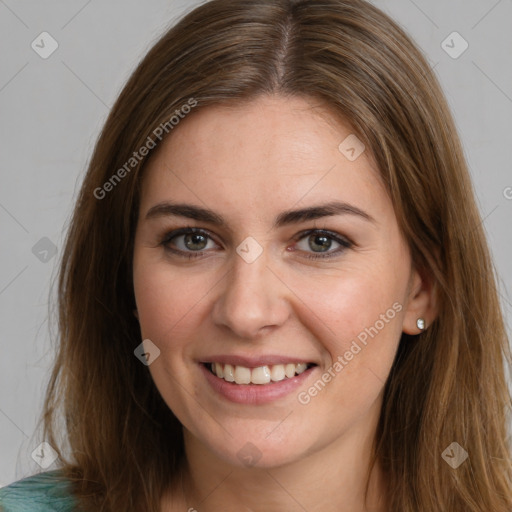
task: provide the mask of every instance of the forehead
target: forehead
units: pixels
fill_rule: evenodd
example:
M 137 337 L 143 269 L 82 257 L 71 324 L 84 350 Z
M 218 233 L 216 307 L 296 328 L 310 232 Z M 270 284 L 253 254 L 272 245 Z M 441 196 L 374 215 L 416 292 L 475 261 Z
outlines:
M 179 124 L 162 144 L 146 167 L 142 190 L 141 209 L 146 209 L 155 202 L 176 199 L 206 204 L 213 207 L 257 209 L 259 214 L 276 209 L 280 210 L 300 202 L 304 204 L 332 200 L 351 200 L 364 209 L 382 210 L 390 206 L 388 197 L 370 153 L 366 150 L 354 160 L 348 159 L 344 142 L 348 139 L 350 145 L 358 144 L 350 127 L 333 116 L 320 104 L 313 99 L 273 97 L 265 96 L 243 104 L 209 106 L 195 112 Z

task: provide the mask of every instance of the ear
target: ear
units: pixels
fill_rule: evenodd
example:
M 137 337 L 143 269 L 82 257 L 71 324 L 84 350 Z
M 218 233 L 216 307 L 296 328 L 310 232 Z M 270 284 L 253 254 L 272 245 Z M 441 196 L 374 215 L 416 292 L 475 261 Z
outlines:
M 438 312 L 436 285 L 435 281 L 432 275 L 425 270 L 421 270 L 413 269 L 409 283 L 408 292 L 408 302 L 405 308 L 405 311 L 402 330 L 405 334 L 416 335 L 423 331 L 417 325 L 417 319 L 422 318 L 426 324 L 423 330 L 427 330 L 436 317 Z
M 134 316 L 138 319 L 136 320 L 139 320 L 138 310 L 136 309 L 134 309 L 133 312 Z

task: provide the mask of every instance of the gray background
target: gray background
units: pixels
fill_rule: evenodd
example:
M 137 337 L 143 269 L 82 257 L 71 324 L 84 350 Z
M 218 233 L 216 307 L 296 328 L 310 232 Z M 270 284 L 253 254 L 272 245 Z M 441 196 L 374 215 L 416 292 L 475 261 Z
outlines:
M 30 456 L 41 441 L 35 429 L 52 359 L 49 331 L 48 310 L 50 284 L 55 275 L 66 225 L 95 140 L 111 106 L 132 69 L 166 27 L 199 2 L 182 0 L 123 1 L 119 0 L 26 1 L 0 0 L 0 139 L 2 147 L 0 202 L 1 258 L 0 263 L 0 309 L 2 332 L 0 371 L 0 486 L 42 470 Z M 409 32 L 427 55 L 441 81 L 456 119 L 472 175 L 486 230 L 496 263 L 507 322 L 511 326 L 512 244 L 512 170 L 512 0 L 374 0 L 375 4 L 387 12 Z M 58 49 L 45 60 L 30 46 L 44 30 L 58 42 Z M 469 48 L 457 58 L 450 57 L 441 44 L 455 30 L 469 43 Z M 461 40 L 451 37 L 447 41 L 452 53 L 462 49 Z M 50 48 L 49 40 L 45 40 L 45 52 Z

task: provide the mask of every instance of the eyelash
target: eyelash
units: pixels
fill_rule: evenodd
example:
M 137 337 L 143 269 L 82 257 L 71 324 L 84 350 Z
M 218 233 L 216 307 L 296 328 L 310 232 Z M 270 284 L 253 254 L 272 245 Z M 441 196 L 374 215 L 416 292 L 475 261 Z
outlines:
M 312 234 L 316 234 L 323 235 L 341 245 L 337 250 L 327 253 L 313 253 L 305 257 L 312 260 L 325 260 L 339 255 L 348 249 L 352 248 L 354 244 L 346 238 L 341 237 L 335 233 L 326 230 L 316 229 L 310 229 L 300 233 L 294 238 L 297 242 Z M 168 246 L 171 241 L 177 237 L 189 234 L 200 234 L 214 241 L 215 241 L 206 230 L 195 228 L 181 228 L 167 233 L 160 243 L 167 250 L 184 258 L 191 259 L 203 256 L 205 251 L 185 251 L 173 249 Z

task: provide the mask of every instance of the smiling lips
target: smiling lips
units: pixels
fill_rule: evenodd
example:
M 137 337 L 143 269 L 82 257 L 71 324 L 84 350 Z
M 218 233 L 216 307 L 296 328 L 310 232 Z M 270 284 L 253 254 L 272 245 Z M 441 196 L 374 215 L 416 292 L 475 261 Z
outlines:
M 294 363 L 267 365 L 251 368 L 240 365 L 225 364 L 217 362 L 212 363 L 204 363 L 209 371 L 218 377 L 225 380 L 225 381 L 241 385 L 256 384 L 263 385 L 288 379 L 301 374 L 315 364 L 311 363 Z
M 304 359 L 282 355 L 249 355 L 220 354 L 208 356 L 199 361 L 199 366 L 207 382 L 216 395 L 229 402 L 253 406 L 268 404 L 277 400 L 283 399 L 305 383 L 318 366 L 318 362 L 311 362 L 311 359 Z

